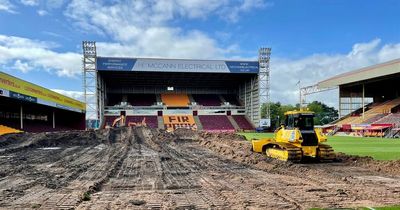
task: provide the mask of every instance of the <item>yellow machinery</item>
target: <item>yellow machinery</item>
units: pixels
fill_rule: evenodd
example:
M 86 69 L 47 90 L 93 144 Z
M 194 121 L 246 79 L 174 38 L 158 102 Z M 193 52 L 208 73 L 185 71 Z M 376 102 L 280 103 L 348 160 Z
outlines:
M 335 156 L 332 148 L 328 145 L 322 144 L 322 142 L 326 142 L 327 140 L 326 136 L 318 129 L 314 129 L 314 113 L 310 111 L 290 111 L 285 113 L 285 122 L 275 131 L 274 138 L 267 138 L 252 141 L 252 151 L 263 153 L 270 157 L 285 161 L 299 162 L 308 157 L 314 158 L 323 161 L 331 161 Z

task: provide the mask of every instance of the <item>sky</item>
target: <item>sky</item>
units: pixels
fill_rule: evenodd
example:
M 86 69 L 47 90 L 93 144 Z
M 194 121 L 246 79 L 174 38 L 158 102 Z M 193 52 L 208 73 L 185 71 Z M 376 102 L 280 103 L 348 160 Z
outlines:
M 295 84 L 300 80 L 302 86 L 312 85 L 337 74 L 398 58 L 400 58 L 400 1 L 396 0 L 91 0 L 0 0 L 0 70 L 23 79 L 81 100 L 83 88 L 82 75 L 82 53 L 81 44 L 83 40 L 97 41 L 97 55 L 106 56 L 180 58 L 205 59 L 245 59 L 256 60 L 259 47 L 271 47 L 271 101 L 287 104 L 298 103 L 298 88 Z M 337 108 L 338 100 L 337 90 L 311 95 L 307 100 L 319 100 Z

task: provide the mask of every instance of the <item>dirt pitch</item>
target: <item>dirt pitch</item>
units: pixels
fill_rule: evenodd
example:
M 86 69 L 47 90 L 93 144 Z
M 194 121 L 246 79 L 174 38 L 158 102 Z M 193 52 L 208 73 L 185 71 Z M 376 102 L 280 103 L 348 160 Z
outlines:
M 367 206 L 383 206 L 400 204 L 400 161 L 375 161 L 369 158 L 352 157 L 340 154 L 334 163 L 290 164 L 266 158 L 262 155 L 250 152 L 250 144 L 242 137 L 232 134 L 219 134 L 199 133 L 186 130 L 177 130 L 174 134 L 142 127 L 95 131 L 30 134 L 17 134 L 0 137 L 0 209 L 29 209 L 33 208 L 52 209 L 305 209 L 313 207 L 329 207 L 333 208 Z

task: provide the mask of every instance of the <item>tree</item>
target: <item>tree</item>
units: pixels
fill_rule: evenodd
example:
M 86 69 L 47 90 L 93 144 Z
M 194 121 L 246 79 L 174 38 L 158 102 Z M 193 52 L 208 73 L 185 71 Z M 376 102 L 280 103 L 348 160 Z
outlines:
M 297 108 L 292 105 L 281 105 L 280 101 L 275 103 L 271 102 L 270 105 L 270 110 L 271 124 L 271 128 L 274 129 L 280 126 L 284 119 L 284 113 L 288 111 L 292 111 L 296 109 Z M 261 110 L 261 114 L 262 118 L 265 118 L 266 116 L 266 104 L 263 104 Z
M 308 104 L 306 108 L 311 111 L 315 112 L 314 125 L 323 125 L 332 122 L 338 118 L 338 112 L 335 108 L 327 106 L 327 105 L 317 101 L 313 101 L 312 103 Z M 299 103 L 294 106 L 289 104 L 287 105 L 283 105 L 279 102 L 271 102 L 270 104 L 271 130 L 275 129 L 280 126 L 281 122 L 282 124 L 285 118 L 284 113 L 288 111 L 299 110 Z M 263 104 L 261 110 L 261 117 L 266 119 L 266 112 L 267 104 Z
M 279 123 L 278 121 L 278 117 L 280 112 L 280 108 L 281 104 L 279 102 L 275 103 L 271 102 L 270 104 L 269 102 L 270 109 L 271 127 L 273 129 L 275 128 L 277 123 Z M 267 105 L 268 104 L 264 103 L 261 108 L 261 118 L 266 118 Z
M 338 119 L 338 112 L 334 107 L 330 107 L 325 104 L 321 102 L 316 101 L 312 101 L 314 102 L 308 104 L 307 107 L 309 110 L 314 112 L 315 113 L 314 124 L 317 125 L 322 125 L 327 124 L 337 119 Z

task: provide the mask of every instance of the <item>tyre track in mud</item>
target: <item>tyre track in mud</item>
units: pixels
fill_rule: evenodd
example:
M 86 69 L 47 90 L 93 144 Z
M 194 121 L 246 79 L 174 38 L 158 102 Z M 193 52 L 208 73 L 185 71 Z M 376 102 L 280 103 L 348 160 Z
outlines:
M 373 161 L 368 158 L 362 158 L 340 154 L 338 162 L 332 163 L 293 164 L 267 158 L 260 154 L 249 152 L 251 145 L 242 137 L 230 134 L 216 134 L 202 133 L 198 139 L 200 144 L 234 161 L 247 164 L 251 167 L 255 167 L 266 172 L 301 178 L 307 184 L 296 189 L 291 189 L 293 184 L 302 182 L 290 182 L 287 186 L 282 185 L 285 189 L 280 195 L 293 201 L 300 204 L 301 208 L 317 207 L 321 206 L 326 207 L 373 206 L 391 205 L 400 203 L 400 196 L 398 188 L 400 182 L 399 172 L 399 168 L 391 168 L 394 166 L 400 166 L 400 161 L 389 161 L 389 163 L 382 163 L 378 161 Z M 270 189 L 280 191 L 279 187 Z M 389 169 L 381 166 L 389 165 Z M 318 185 L 312 187 L 313 183 Z
M 400 177 L 394 173 L 378 172 L 375 167 L 367 168 L 374 162 L 368 161 L 358 161 L 363 164 L 346 161 L 333 163 L 293 164 L 272 160 L 248 151 L 248 143 L 236 135 L 197 133 L 180 129 L 174 133 L 138 127 L 134 128 L 117 129 L 93 132 L 30 135 L 28 139 L 23 139 L 17 143 L 0 141 L 0 162 L 5 170 L 0 175 L 0 208 L 5 209 L 40 207 L 44 209 L 208 209 L 304 209 L 312 207 L 334 207 L 375 206 L 400 204 Z M 60 148 L 56 150 L 42 150 L 51 146 Z

